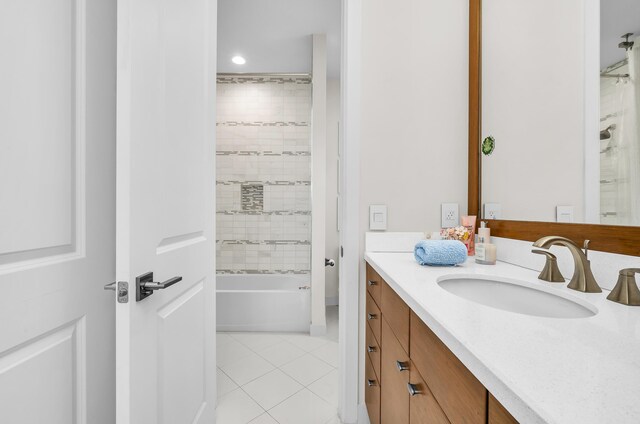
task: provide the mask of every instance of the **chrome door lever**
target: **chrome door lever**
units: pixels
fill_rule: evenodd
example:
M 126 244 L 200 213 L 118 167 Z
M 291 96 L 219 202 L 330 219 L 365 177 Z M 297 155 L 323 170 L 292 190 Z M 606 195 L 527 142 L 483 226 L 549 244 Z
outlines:
M 140 301 L 152 295 L 154 291 L 167 288 L 181 281 L 183 277 L 177 276 L 163 282 L 153 282 L 153 272 L 148 272 L 141 275 L 136 278 L 136 301 Z

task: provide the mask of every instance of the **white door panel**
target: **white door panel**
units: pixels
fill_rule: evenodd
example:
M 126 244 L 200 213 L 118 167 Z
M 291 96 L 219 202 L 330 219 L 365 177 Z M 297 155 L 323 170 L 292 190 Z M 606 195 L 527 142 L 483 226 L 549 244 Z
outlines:
M 115 419 L 115 346 L 113 293 L 103 291 L 103 285 L 113 280 L 115 272 L 115 40 L 115 5 L 109 1 L 61 0 L 53 3 L 45 0 L 9 0 L 3 2 L 0 17 L 0 50 L 3 56 L 0 73 L 0 252 L 0 423 L 113 423 Z
M 130 301 L 117 306 L 117 424 L 170 424 L 212 422 L 215 408 L 215 256 L 214 252 L 215 140 L 215 54 L 216 2 L 204 0 L 123 0 L 118 3 L 118 89 L 117 278 L 130 284 Z M 146 272 L 154 272 L 154 281 L 161 282 L 176 276 L 182 277 L 181 281 L 140 301 L 135 300 L 135 279 Z

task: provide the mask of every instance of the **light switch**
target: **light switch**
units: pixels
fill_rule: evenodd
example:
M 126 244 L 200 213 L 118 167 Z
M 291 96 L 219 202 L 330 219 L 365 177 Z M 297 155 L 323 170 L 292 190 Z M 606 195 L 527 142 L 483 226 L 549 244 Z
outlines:
M 574 222 L 574 206 L 556 206 L 556 222 L 570 223 Z
M 387 205 L 370 205 L 370 221 L 369 230 L 387 230 Z

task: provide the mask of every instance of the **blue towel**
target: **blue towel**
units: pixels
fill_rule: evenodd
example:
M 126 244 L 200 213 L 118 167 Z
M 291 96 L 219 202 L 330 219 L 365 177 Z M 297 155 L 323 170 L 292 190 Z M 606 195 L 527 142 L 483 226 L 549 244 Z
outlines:
M 415 245 L 414 254 L 416 260 L 420 265 L 441 266 L 453 266 L 465 262 L 467 258 L 467 248 L 464 243 L 456 240 L 422 240 Z

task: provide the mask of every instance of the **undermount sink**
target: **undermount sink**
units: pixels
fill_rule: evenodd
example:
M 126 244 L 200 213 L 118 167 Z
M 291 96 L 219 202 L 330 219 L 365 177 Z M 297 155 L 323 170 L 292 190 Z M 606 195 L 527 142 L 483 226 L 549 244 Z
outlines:
M 541 317 L 554 318 L 584 318 L 593 316 L 597 313 L 597 309 L 588 303 L 570 299 L 559 294 L 555 294 L 548 291 L 553 289 L 533 288 L 533 284 L 524 282 L 493 277 L 474 277 L 448 276 L 439 279 L 438 284 L 445 290 L 459 297 L 487 306 L 511 312 Z

